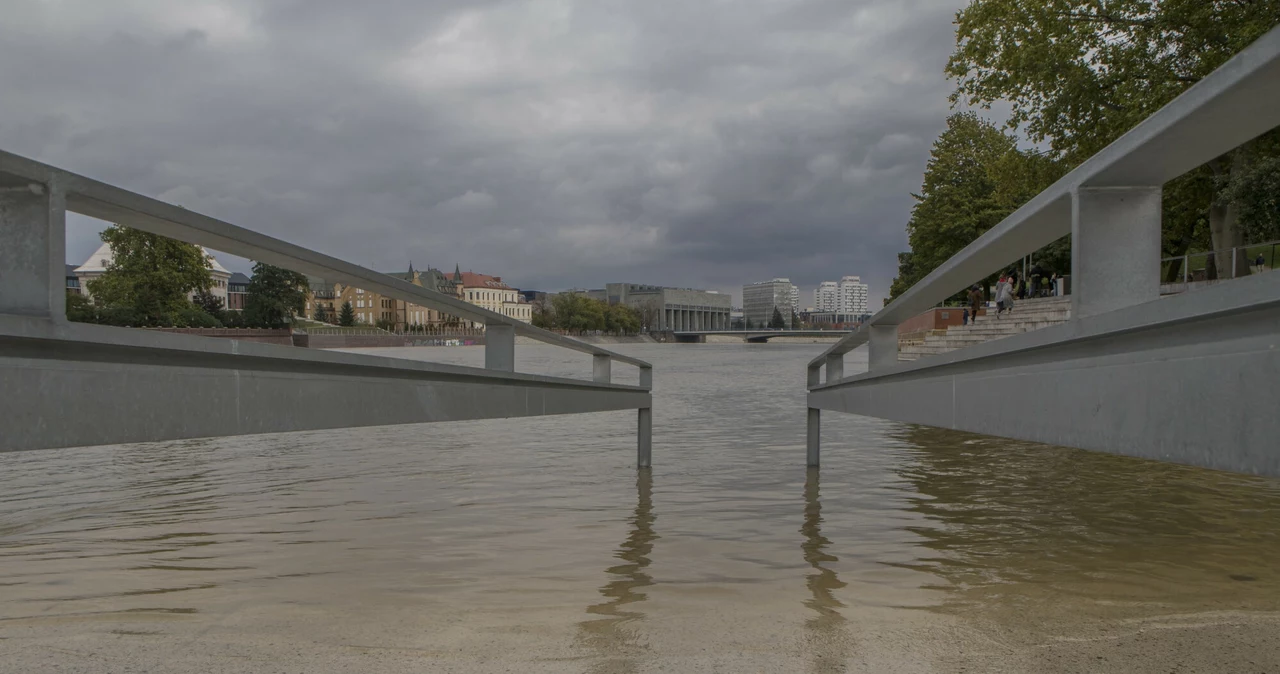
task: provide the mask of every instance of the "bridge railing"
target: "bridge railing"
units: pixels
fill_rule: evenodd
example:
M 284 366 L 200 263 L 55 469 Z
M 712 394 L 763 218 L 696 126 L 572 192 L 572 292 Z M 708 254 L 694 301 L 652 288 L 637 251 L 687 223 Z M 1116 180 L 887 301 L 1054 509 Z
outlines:
M 486 326 L 485 367 L 491 370 L 515 372 L 515 339 L 517 335 L 593 356 L 592 381 L 609 383 L 612 361 L 639 367 L 639 387 L 652 389 L 651 363 L 544 330 L 459 299 L 291 243 L 8 152 L 0 151 L 0 189 L 12 196 L 29 195 L 32 199 L 7 199 L 8 209 L 32 211 L 3 218 L 7 231 L 0 233 L 0 242 L 8 251 L 0 253 L 0 273 L 6 277 L 0 285 L 0 312 L 65 319 L 65 211 L 69 211 L 341 283 L 436 310 Z
M 807 385 L 810 390 L 839 382 L 843 377 L 843 355 L 866 344 L 871 374 L 897 365 L 897 326 L 990 274 L 1064 236 L 1072 234 L 1072 320 L 1076 320 L 1160 299 L 1161 185 L 1236 148 L 1280 124 L 1280 28 L 1275 28 L 1195 85 L 1025 204 L 884 307 L 853 333 L 831 346 L 807 365 Z M 816 410 L 810 410 L 810 450 L 816 452 Z

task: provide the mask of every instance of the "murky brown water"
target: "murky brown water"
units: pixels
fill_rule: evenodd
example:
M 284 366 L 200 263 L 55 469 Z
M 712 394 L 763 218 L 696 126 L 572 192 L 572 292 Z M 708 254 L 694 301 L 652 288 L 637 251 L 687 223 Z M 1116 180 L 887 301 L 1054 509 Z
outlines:
M 638 672 L 665 671 L 1280 671 L 1280 482 L 827 413 L 821 477 L 804 469 L 803 365 L 821 347 L 792 345 L 619 346 L 656 364 L 654 469 L 636 474 L 633 413 L 376 428 L 0 455 L 0 671 L 350 671 Z M 527 370 L 583 376 L 591 369 L 583 357 L 544 347 L 519 347 Z M 479 364 L 479 348 L 416 350 L 436 360 Z

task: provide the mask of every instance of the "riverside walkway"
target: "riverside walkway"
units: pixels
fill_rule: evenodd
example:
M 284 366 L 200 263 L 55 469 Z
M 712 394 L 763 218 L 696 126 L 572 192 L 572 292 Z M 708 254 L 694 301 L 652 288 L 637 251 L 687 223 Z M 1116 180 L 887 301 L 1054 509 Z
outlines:
M 1280 476 L 1280 274 L 1257 274 L 1161 299 L 1162 185 L 1280 125 L 1280 28 L 1276 28 L 992 228 L 808 364 L 808 465 L 819 466 L 821 411 L 838 411 L 999 436 L 1257 474 Z M 1069 320 L 1050 327 L 920 356 L 919 360 L 900 362 L 897 326 L 992 273 L 1068 234 L 1072 235 L 1072 290 Z M 867 344 L 869 372 L 844 376 L 844 354 Z
M 335 428 L 637 409 L 637 464 L 648 467 L 651 460 L 652 367 L 649 363 L 543 330 L 449 296 L 189 210 L 0 150 L 0 407 L 7 415 L 0 451 L 111 444 Z M 485 368 L 476 368 L 69 322 L 65 313 L 65 216 L 69 211 L 347 284 L 485 325 Z M 515 345 L 517 335 L 589 355 L 591 362 L 590 380 L 517 373 Z M 635 384 L 613 380 L 612 363 L 638 367 Z

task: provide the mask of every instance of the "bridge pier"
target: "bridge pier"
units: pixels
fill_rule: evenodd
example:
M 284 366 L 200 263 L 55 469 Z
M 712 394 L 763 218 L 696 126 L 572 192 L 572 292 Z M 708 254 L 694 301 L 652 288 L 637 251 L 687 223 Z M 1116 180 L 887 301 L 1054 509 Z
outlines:
M 638 408 L 638 425 L 637 468 L 647 468 L 651 466 L 652 443 L 652 408 Z
M 60 320 L 65 318 L 65 196 L 55 181 L 47 185 L 32 182 L 0 180 L 0 270 L 4 270 L 4 278 L 0 285 L 0 313 L 42 317 Z
M 821 413 L 819 409 L 810 407 L 807 411 L 807 466 L 816 468 L 820 466 L 820 419 Z

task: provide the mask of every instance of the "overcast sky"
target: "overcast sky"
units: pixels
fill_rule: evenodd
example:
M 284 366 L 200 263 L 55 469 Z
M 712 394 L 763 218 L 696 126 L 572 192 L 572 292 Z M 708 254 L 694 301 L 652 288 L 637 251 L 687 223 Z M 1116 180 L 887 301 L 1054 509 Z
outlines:
M 964 0 L 386 0 L 21 0 L 6 4 L 0 34 L 0 147 L 383 271 L 431 265 L 500 275 L 521 288 L 553 290 L 622 281 L 711 288 L 740 295 L 741 284 L 785 275 L 805 289 L 847 274 L 863 275 L 878 308 L 906 243 L 904 225 L 932 143 L 948 113 L 943 65 L 954 44 L 952 18 Z M 80 219 L 69 226 L 69 259 L 80 263 L 96 245 L 95 226 Z

